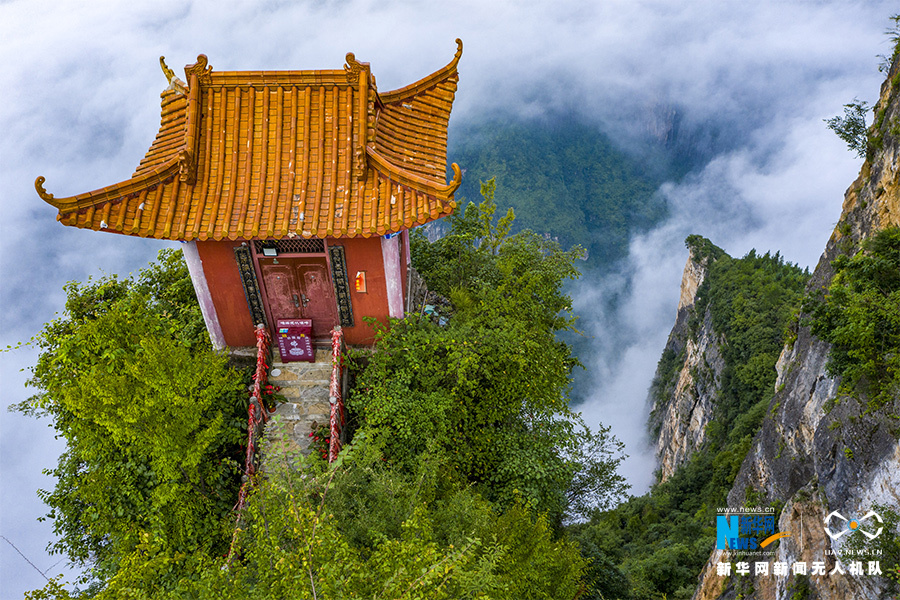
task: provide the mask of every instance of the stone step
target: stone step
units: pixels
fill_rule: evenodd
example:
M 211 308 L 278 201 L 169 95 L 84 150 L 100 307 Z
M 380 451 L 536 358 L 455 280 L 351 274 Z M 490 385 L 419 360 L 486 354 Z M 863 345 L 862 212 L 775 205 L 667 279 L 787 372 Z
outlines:
M 273 385 L 277 385 L 283 388 L 292 387 L 304 387 L 312 384 L 315 385 L 326 384 L 330 384 L 331 374 L 330 370 L 326 372 L 316 371 L 307 372 L 300 374 L 293 373 L 286 377 L 269 377 L 268 381 Z
M 270 384 L 281 387 L 278 393 L 286 400 L 278 404 L 266 428 L 266 438 L 289 451 L 308 451 L 311 441 L 310 434 L 316 425 L 328 425 L 330 417 L 330 405 L 329 400 L 332 369 L 330 350 L 319 349 L 316 353 L 316 363 L 298 362 L 283 363 L 279 361 L 273 364 L 268 380 Z
M 331 380 L 332 368 L 330 363 L 316 363 L 294 362 L 292 363 L 274 363 L 269 376 L 269 382 L 282 388 L 293 387 L 304 387 L 311 383 L 327 385 Z
M 326 397 L 324 401 L 304 403 L 286 402 L 279 404 L 273 414 L 279 416 L 280 420 L 288 421 L 317 420 L 320 422 L 328 421 L 330 416 L 330 405 Z
M 309 385 L 283 386 L 277 393 L 282 396 L 289 402 L 315 402 L 329 399 L 330 391 L 330 383 L 326 381 L 322 383 L 309 382 Z
M 267 423 L 265 435 L 268 439 L 289 451 L 306 451 L 310 445 L 311 440 L 310 433 L 316 428 L 323 425 L 328 426 L 330 417 L 330 405 L 326 397 L 325 401 L 315 402 L 285 402 L 279 404 Z

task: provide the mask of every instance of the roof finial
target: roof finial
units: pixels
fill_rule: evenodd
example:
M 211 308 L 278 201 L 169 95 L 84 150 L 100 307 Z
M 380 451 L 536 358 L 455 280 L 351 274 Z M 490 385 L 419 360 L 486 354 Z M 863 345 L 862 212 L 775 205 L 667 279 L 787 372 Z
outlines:
M 194 73 L 202 80 L 208 80 L 209 76 L 212 71 L 212 67 L 208 66 L 208 57 L 203 54 L 198 54 L 196 63 L 185 66 L 185 75 L 189 80 Z
M 160 56 L 159 62 L 163 72 L 166 77 L 169 84 L 169 89 L 173 89 L 185 95 L 187 91 L 187 85 L 175 75 L 175 73 L 166 65 L 164 56 Z
M 462 173 L 460 168 L 457 163 L 452 163 L 451 167 L 454 173 L 453 179 L 449 182 L 448 187 L 448 192 L 452 194 L 459 188 L 462 182 Z
M 462 55 L 463 49 L 463 43 L 460 38 L 456 38 L 457 48 L 454 58 L 454 63 L 458 63 Z
M 44 176 L 38 176 L 35 181 L 35 187 L 38 194 L 42 199 L 49 202 L 54 199 L 53 194 L 48 194 L 43 186 L 46 180 Z
M 348 52 L 346 55 L 346 64 L 344 65 L 344 69 L 347 73 L 348 81 L 352 81 L 357 78 L 359 73 L 362 71 L 366 71 L 371 73 L 370 64 L 366 62 L 362 62 L 357 60 L 354 53 Z
M 35 188 L 39 196 L 46 202 L 57 208 L 61 208 L 61 203 L 54 199 L 54 195 L 47 192 L 43 185 L 46 180 L 44 176 L 38 176 L 35 181 Z
M 166 77 L 169 84 L 175 76 L 174 72 L 166 65 L 164 56 L 160 56 L 159 61 L 163 72 Z

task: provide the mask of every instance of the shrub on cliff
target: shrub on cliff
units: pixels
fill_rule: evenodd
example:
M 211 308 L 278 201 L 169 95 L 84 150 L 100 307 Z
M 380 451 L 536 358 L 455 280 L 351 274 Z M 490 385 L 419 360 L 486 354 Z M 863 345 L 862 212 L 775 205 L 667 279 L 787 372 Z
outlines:
M 440 455 L 447 465 L 488 499 L 510 507 L 519 496 L 556 521 L 565 513 L 584 514 L 617 498 L 625 491 L 624 479 L 615 472 L 621 457 L 621 445 L 603 427 L 595 434 L 569 408 L 570 372 L 577 362 L 555 333 L 574 326 L 569 299 L 562 290 L 563 282 L 578 275 L 574 262 L 580 255 L 578 247 L 565 253 L 556 243 L 528 231 L 509 236 L 513 216 L 511 211 L 494 225 L 493 181 L 483 185 L 484 202 L 469 205 L 463 214 L 450 217 L 450 234 L 431 244 L 419 237 L 414 246 L 414 264 L 433 289 L 449 296 L 453 312 L 442 325 L 416 315 L 377 330 L 377 349 L 358 381 L 351 406 L 362 418 L 362 431 L 382 448 L 386 460 L 404 469 L 426 451 Z
M 836 273 L 825 295 L 811 298 L 804 307 L 810 314 L 809 324 L 813 333 L 832 344 L 827 367 L 829 375 L 841 377 L 839 394 L 865 400 L 869 410 L 876 410 L 895 401 L 900 395 L 900 228 L 895 227 L 882 230 L 863 243 L 861 250 L 852 256 L 841 255 L 832 263 Z
M 49 418 L 67 446 L 56 468 L 47 472 L 57 480 L 54 490 L 38 492 L 49 508 L 59 540 L 50 547 L 79 565 L 91 568 L 91 578 L 101 583 L 114 574 L 125 556 L 148 539 L 172 552 L 222 553 L 226 547 L 230 511 L 239 481 L 237 462 L 245 408 L 239 378 L 211 348 L 181 252 L 162 250 L 158 261 L 132 280 L 109 276 L 83 284 L 71 282 L 65 286 L 67 297 L 64 315 L 47 324 L 34 340 L 41 352 L 29 384 L 39 391 L 18 409 Z

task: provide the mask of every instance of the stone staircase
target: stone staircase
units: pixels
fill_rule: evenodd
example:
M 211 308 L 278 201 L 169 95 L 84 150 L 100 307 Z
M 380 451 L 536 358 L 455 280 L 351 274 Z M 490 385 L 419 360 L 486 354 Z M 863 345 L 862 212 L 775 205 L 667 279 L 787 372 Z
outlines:
M 267 426 L 265 435 L 271 440 L 283 440 L 285 444 L 284 449 L 290 452 L 301 451 L 305 452 L 310 444 L 310 433 L 313 429 L 313 424 L 328 426 L 330 418 L 329 390 L 332 370 L 330 350 L 317 349 L 315 363 L 301 362 L 273 363 L 268 380 L 270 384 L 281 387 L 279 394 L 285 398 L 285 402 L 279 403 Z

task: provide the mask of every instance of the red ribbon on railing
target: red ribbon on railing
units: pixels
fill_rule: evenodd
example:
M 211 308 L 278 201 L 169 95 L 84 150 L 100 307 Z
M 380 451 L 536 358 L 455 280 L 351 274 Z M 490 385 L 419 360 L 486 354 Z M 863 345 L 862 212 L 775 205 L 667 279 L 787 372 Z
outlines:
M 256 471 L 255 464 L 257 445 L 257 435 L 262 433 L 261 426 L 268 420 L 267 411 L 262 400 L 262 390 L 267 382 L 268 372 L 268 365 L 267 360 L 271 338 L 264 325 L 260 324 L 256 326 L 257 352 L 256 369 L 253 376 L 254 383 L 248 407 L 248 439 L 245 458 L 244 473 L 244 481 L 241 487 L 235 510 L 239 511 L 244 508 L 248 488 L 252 483 Z
M 332 370 L 329 395 L 330 407 L 330 425 L 329 462 L 333 462 L 337 457 L 341 447 L 340 440 L 340 433 L 343 425 L 344 411 L 341 393 L 341 384 L 342 376 L 341 362 L 343 339 L 341 326 L 336 326 L 332 331 Z

